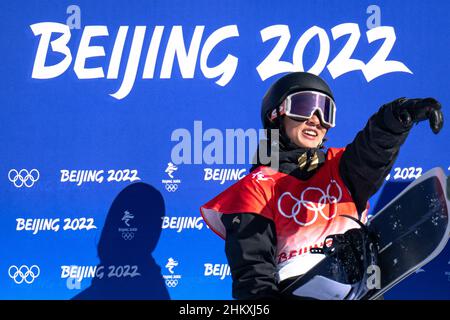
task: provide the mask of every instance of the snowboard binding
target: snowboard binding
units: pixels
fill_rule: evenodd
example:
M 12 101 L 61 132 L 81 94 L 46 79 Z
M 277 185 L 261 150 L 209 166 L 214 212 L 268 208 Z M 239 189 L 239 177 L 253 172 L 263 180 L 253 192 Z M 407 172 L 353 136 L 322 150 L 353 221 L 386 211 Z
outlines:
M 378 247 L 376 235 L 368 229 L 365 225 L 355 218 L 347 215 L 340 216 L 346 218 L 356 221 L 360 228 L 354 228 L 349 230 L 342 234 L 338 234 L 330 235 L 326 237 L 322 248 L 312 248 L 309 253 L 316 254 L 321 254 L 325 255 L 325 259 L 323 260 L 306 274 L 298 278 L 281 291 L 295 295 L 294 291 L 304 285 L 318 276 L 327 279 L 332 282 L 341 284 L 348 287 L 348 291 L 345 296 L 339 298 L 347 300 L 364 299 L 364 296 L 371 290 L 371 286 L 368 285 L 370 281 L 369 277 L 372 275 L 369 271 L 371 266 L 377 266 L 378 256 Z

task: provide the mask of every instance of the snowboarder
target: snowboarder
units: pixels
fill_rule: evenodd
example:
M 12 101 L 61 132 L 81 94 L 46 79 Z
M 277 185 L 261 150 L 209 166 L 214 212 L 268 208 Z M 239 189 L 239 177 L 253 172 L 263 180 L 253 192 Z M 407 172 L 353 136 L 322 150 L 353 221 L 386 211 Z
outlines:
M 440 103 L 433 98 L 419 99 L 400 98 L 384 105 L 371 117 L 363 130 L 358 133 L 353 141 L 344 148 L 324 148 L 326 132 L 335 126 L 336 109 L 333 94 L 326 82 L 318 76 L 303 72 L 293 72 L 282 77 L 271 86 L 263 98 L 261 114 L 264 129 L 279 129 L 279 141 L 269 141 L 271 145 L 277 144 L 279 151 L 279 163 L 277 167 L 258 162 L 248 175 L 202 206 L 201 211 L 203 217 L 213 231 L 225 239 L 225 250 L 233 278 L 232 294 L 237 299 L 281 298 L 280 289 L 285 283 L 306 273 L 322 259 L 322 255 L 310 253 L 313 248 L 323 247 L 325 239 L 328 235 L 342 234 L 355 227 L 354 221 L 338 217 L 344 215 L 353 217 L 363 223 L 367 222 L 368 200 L 380 187 L 391 169 L 408 134 L 414 123 L 428 120 L 432 130 L 436 135 L 443 127 L 443 116 Z

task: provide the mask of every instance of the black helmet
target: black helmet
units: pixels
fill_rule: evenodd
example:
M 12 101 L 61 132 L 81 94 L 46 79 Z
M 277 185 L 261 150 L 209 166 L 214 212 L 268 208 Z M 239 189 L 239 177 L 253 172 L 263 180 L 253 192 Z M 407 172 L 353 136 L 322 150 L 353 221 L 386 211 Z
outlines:
M 318 76 L 305 72 L 292 72 L 278 79 L 268 90 L 263 98 L 261 110 L 261 117 L 264 128 L 269 128 L 270 121 L 268 115 L 281 104 L 288 95 L 295 92 L 312 90 L 323 93 L 329 96 L 334 100 L 331 90 L 325 81 Z

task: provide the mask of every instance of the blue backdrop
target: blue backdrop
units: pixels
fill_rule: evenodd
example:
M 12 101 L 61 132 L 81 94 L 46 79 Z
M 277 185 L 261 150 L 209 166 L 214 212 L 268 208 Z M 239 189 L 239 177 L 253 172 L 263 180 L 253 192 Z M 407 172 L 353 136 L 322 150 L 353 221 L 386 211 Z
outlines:
M 434 97 L 441 101 L 446 116 L 450 98 L 448 86 L 449 19 L 450 4 L 446 1 L 220 1 L 127 1 L 3 1 L 0 5 L 0 73 L 3 78 L 0 97 L 0 242 L 0 299 L 61 299 L 102 297 L 102 292 L 119 292 L 103 298 L 231 299 L 231 282 L 222 240 L 206 227 L 199 213 L 199 206 L 230 185 L 251 166 L 249 159 L 241 164 L 236 157 L 231 163 L 210 163 L 203 152 L 213 143 L 227 145 L 226 130 L 241 129 L 260 134 L 260 100 L 272 82 L 286 71 L 303 70 L 320 74 L 331 86 L 337 102 L 337 126 L 329 132 L 327 146 L 342 147 L 349 143 L 371 115 L 383 104 L 399 97 Z M 426 123 L 412 129 L 387 182 L 404 184 L 435 166 L 450 169 L 449 130 L 446 125 L 438 136 L 434 135 Z M 388 293 L 386 299 L 450 299 L 450 250 L 448 246 L 441 255 Z M 191 154 L 184 148 L 184 164 L 171 157 L 181 141 L 192 147 Z M 392 196 L 381 190 L 371 200 L 372 209 Z M 234 176 L 222 182 L 220 176 L 231 172 Z M 256 144 L 249 143 L 246 153 L 251 154 Z

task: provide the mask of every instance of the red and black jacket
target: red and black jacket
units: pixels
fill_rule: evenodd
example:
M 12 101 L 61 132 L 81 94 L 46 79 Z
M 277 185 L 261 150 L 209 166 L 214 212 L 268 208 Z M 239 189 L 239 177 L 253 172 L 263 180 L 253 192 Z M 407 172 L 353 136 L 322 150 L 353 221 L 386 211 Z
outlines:
M 381 186 L 385 178 L 390 171 L 411 127 L 406 128 L 394 116 L 391 109 L 385 105 L 371 117 L 365 127 L 346 148 L 337 149 L 333 148 L 328 149 L 325 162 L 306 180 L 264 167 L 257 168 L 244 178 L 201 207 L 202 215 L 212 230 L 225 239 L 225 250 L 231 270 L 233 282 L 233 298 L 241 299 L 277 298 L 279 282 L 289 276 L 289 272 L 279 273 L 290 262 L 296 261 L 307 268 L 312 255 L 307 255 L 309 248 L 323 245 L 320 241 L 330 234 L 342 233 L 352 227 L 349 219 L 338 219 L 339 214 L 354 215 L 364 222 L 368 200 Z

